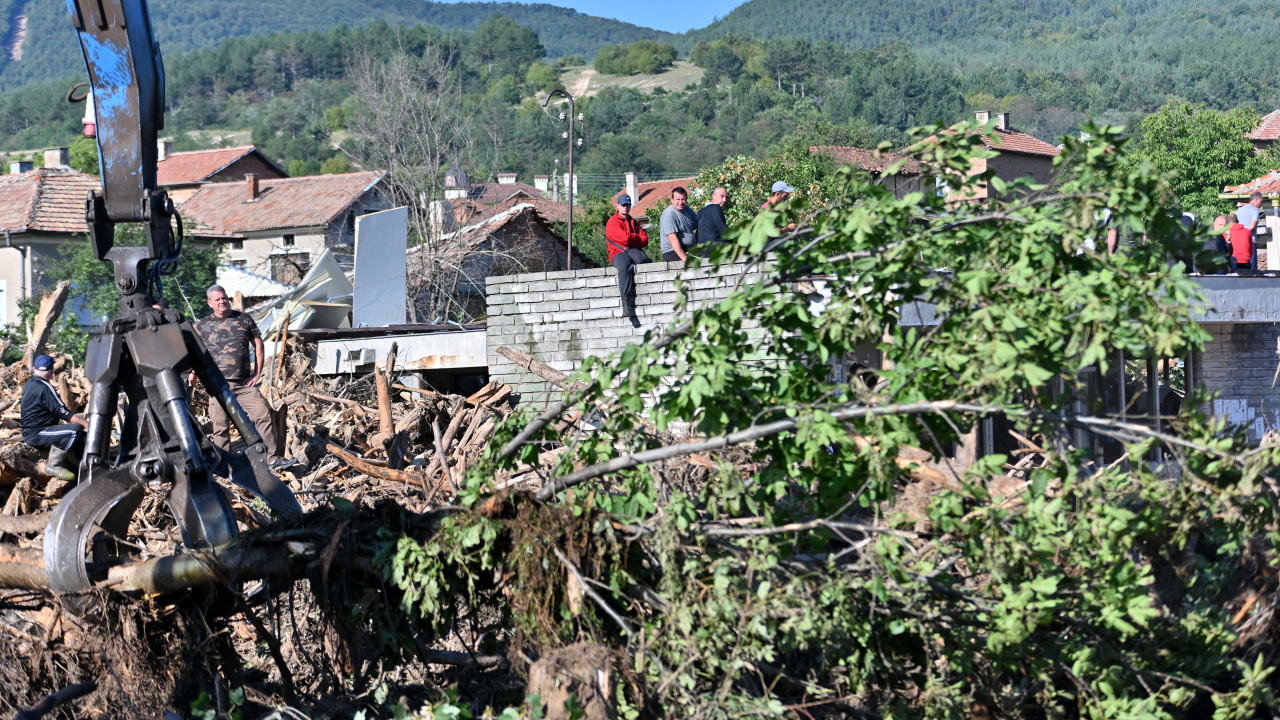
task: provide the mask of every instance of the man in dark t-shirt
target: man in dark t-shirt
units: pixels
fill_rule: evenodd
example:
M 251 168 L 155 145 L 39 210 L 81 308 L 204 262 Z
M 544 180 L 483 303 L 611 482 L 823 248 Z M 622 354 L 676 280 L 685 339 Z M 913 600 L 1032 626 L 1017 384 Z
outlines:
M 271 411 L 258 387 L 264 360 L 264 346 L 257 324 L 245 313 L 232 309 L 224 288 L 215 284 L 207 290 L 207 300 L 214 314 L 197 322 L 195 327 L 233 392 L 262 437 L 273 466 L 282 465 L 277 450 L 275 434 L 271 419 Z M 230 422 L 221 406 L 211 397 L 209 413 L 213 428 L 211 439 L 221 449 L 230 449 Z
M 722 243 L 727 226 L 723 211 L 728 202 L 727 189 L 721 186 L 715 188 L 712 193 L 711 202 L 698 213 L 698 236 L 700 244 Z

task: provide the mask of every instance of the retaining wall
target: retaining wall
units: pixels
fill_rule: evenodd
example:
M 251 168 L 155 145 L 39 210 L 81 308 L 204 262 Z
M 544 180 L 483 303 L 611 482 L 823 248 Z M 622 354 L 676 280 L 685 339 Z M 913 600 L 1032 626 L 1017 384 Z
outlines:
M 665 263 L 659 262 L 636 266 L 636 319 L 623 317 L 614 268 L 538 273 L 493 277 L 487 280 L 488 315 L 486 340 L 490 378 L 512 386 L 521 403 L 545 401 L 549 394 L 559 394 L 547 381 L 524 370 L 496 352 L 503 345 L 525 352 L 562 372 L 575 371 L 588 356 L 607 357 L 630 344 L 643 341 L 647 330 L 663 330 L 699 307 L 725 298 L 744 267 L 739 264 L 706 270 L 686 268 L 679 262 Z M 681 279 L 691 301 L 678 315 L 674 309 L 677 277 Z M 743 282 L 758 282 L 763 275 L 756 269 Z M 744 355 L 750 354 L 750 348 L 744 348 Z
M 1196 385 L 1218 393 L 1218 397 L 1207 410 L 1217 417 L 1247 428 L 1249 440 L 1257 442 L 1267 430 L 1280 430 L 1280 388 L 1272 388 L 1279 359 L 1277 341 L 1280 336 L 1280 323 L 1204 323 L 1204 328 L 1212 334 L 1212 340 L 1192 359 Z

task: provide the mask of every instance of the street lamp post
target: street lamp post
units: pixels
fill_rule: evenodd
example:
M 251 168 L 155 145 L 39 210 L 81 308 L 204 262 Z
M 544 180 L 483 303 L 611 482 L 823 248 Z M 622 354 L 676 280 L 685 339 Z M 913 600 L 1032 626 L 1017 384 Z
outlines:
M 569 130 L 563 136 L 568 139 L 568 182 L 566 183 L 569 200 L 568 229 L 566 264 L 566 269 L 572 269 L 573 227 L 573 219 L 575 182 L 573 153 L 576 140 L 574 134 L 574 125 L 576 114 L 574 97 L 562 88 L 556 88 L 549 93 L 543 104 L 543 109 L 547 107 L 552 98 L 559 95 L 567 99 L 569 103 Z

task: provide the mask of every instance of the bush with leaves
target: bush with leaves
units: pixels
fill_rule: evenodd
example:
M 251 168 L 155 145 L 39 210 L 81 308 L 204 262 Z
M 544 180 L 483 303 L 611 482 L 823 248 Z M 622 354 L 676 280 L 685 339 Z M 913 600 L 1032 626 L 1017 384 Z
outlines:
M 984 207 L 950 206 L 934 192 L 897 198 L 866 175 L 846 172 L 824 208 L 807 221 L 805 200 L 738 224 L 710 262 L 744 261 L 765 272 L 713 306 L 679 304 L 684 319 L 607 359 L 590 359 L 576 376 L 587 385 L 539 414 L 504 426 L 486 456 L 495 465 L 532 461 L 549 443 L 571 448 L 537 494 L 489 497 L 490 466 L 474 467 L 452 513 L 433 539 L 394 537 L 381 562 L 390 581 L 406 594 L 406 609 L 438 630 L 465 607 L 493 609 L 490 627 L 515 648 L 552 647 L 587 638 L 617 648 L 626 660 L 620 711 L 625 717 L 1056 717 L 1249 718 L 1278 708 L 1269 654 L 1275 631 L 1240 632 L 1254 578 L 1243 569 L 1267 567 L 1278 539 L 1277 445 L 1245 450 L 1242 433 L 1189 411 L 1162 432 L 1139 420 L 1076 412 L 1083 370 L 1107 367 L 1117 348 L 1129 356 L 1179 357 L 1208 339 L 1193 317 L 1199 286 L 1165 255 L 1197 243 L 1168 218 L 1169 187 L 1151 167 L 1127 163 L 1125 140 L 1111 128 L 1088 127 L 1092 140 L 1067 139 L 1053 189 L 968 173 L 972 158 L 988 155 L 976 133 L 943 134 L 917 147 L 917 158 L 942 171 L 956 193 L 988 181 L 1005 197 Z M 999 412 L 1044 458 L 1017 490 L 998 495 L 1008 457 L 987 455 L 934 494 L 923 515 L 906 522 L 900 500 L 914 465 L 899 460 L 901 447 L 944 449 L 984 416 Z M 1088 248 L 1102 207 L 1156 239 L 1127 255 L 1107 255 Z M 703 486 L 686 494 L 666 485 L 664 462 L 693 453 L 719 466 Z M 835 382 L 829 363 L 871 344 L 885 357 L 872 382 Z M 1120 440 L 1128 461 L 1100 465 L 1074 438 L 1078 428 Z M 903 298 L 936 304 L 937 324 L 922 327 L 902 323 Z M 590 430 L 553 431 L 555 418 L 575 406 L 600 422 Z M 798 283 L 824 278 L 825 307 L 817 313 Z M 693 429 L 689 441 L 665 445 L 660 434 L 677 422 Z M 755 462 L 732 464 L 720 453 L 740 444 Z M 784 236 L 778 229 L 793 219 L 802 225 Z

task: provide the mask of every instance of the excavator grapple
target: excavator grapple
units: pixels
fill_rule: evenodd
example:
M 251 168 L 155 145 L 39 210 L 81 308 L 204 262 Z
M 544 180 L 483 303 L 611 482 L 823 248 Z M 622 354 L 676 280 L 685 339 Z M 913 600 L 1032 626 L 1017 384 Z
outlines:
M 268 466 L 266 446 L 191 324 L 179 311 L 152 307 L 162 290 L 161 278 L 175 267 L 182 248 L 182 222 L 167 194 L 156 186 L 158 132 L 163 129 L 164 71 L 145 0 L 70 0 L 69 5 L 88 71 L 103 187 L 86 199 L 86 217 L 96 258 L 113 264 L 115 288 L 120 292 L 119 312 L 89 344 L 85 372 L 92 384 L 85 451 L 76 486 L 62 499 L 52 515 L 45 536 L 44 557 L 51 585 L 71 612 L 90 617 L 96 608 L 92 593 L 98 574 L 125 552 L 127 528 L 148 487 L 167 489 L 167 501 L 188 549 L 205 549 L 229 543 L 238 532 L 229 503 L 214 476 L 224 477 L 258 495 L 278 514 L 301 514 L 301 505 Z M 214 446 L 192 417 L 181 377 L 192 372 L 214 402 L 219 402 L 247 445 L 243 452 L 225 451 Z M 146 247 L 114 247 L 114 234 L 117 223 L 144 223 L 147 239 Z M 111 427 L 123 392 L 126 404 L 118 448 L 110 448 Z

